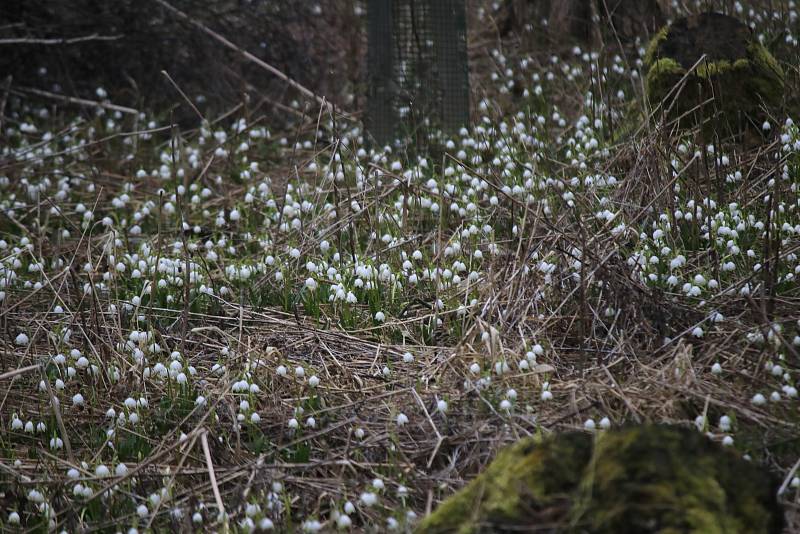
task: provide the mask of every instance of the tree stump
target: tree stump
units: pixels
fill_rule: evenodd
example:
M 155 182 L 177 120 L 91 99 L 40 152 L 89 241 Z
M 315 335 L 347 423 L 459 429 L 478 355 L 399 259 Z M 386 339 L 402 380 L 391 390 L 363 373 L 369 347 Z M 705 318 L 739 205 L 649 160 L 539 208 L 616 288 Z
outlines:
M 748 27 L 733 17 L 715 13 L 706 13 L 679 19 L 659 31 L 650 43 L 645 59 L 647 71 L 646 88 L 651 107 L 661 106 L 661 113 L 656 113 L 656 117 L 676 121 L 681 129 L 699 125 L 723 138 L 730 136 L 737 137 L 749 130 L 761 131 L 761 124 L 781 107 L 784 89 L 784 74 L 776 60 L 756 38 Z
M 677 533 L 778 534 L 783 530 L 784 516 L 776 498 L 777 483 L 763 469 L 715 443 L 696 430 L 671 426 L 638 426 L 593 435 L 573 432 L 541 440 L 526 438 L 502 451 L 484 472 L 459 492 L 445 501 L 419 525 L 417 534 L 505 532 L 531 531 L 542 532 L 585 532 L 622 534 Z

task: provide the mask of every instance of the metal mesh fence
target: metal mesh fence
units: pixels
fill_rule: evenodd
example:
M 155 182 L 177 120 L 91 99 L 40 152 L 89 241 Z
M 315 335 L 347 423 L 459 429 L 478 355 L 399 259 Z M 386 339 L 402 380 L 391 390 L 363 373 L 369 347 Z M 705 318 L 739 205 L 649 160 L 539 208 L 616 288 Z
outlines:
M 412 135 L 421 127 L 435 127 L 451 133 L 469 121 L 469 91 L 466 40 L 465 0 L 370 0 L 368 7 L 368 103 L 366 120 L 368 130 L 378 144 L 387 144 L 399 135 Z

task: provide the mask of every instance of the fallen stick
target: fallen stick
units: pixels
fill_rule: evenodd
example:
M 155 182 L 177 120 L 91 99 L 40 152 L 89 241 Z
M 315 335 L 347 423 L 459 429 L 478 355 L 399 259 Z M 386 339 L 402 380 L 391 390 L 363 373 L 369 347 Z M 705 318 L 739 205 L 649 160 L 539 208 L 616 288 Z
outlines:
M 0 39 L 0 45 L 32 44 L 43 45 L 59 45 L 79 43 L 90 41 L 111 41 L 120 39 L 123 35 L 102 36 L 95 33 L 87 36 L 71 38 L 14 38 Z
M 139 115 L 139 111 L 135 109 L 123 106 L 68 96 L 28 87 L 18 87 L 12 92 L 20 91 L 33 94 L 47 98 L 53 99 L 72 104 L 91 107 L 97 107 L 129 114 Z
M 28 371 L 37 369 L 41 366 L 39 364 L 36 364 L 10 371 L 0 375 L 0 380 L 2 380 L 13 377 L 17 375 L 22 374 Z
M 205 458 L 210 481 L 220 516 L 224 517 L 225 511 L 224 506 L 217 483 L 207 438 L 208 431 L 204 430 L 200 435 L 201 443 Z

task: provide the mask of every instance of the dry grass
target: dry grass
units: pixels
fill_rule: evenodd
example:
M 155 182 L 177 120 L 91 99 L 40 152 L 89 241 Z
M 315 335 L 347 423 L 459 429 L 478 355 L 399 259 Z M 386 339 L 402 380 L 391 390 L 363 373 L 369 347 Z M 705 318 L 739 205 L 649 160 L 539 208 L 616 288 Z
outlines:
M 344 118 L 292 112 L 296 125 L 265 139 L 246 136 L 264 125 L 258 115 L 239 109 L 248 126 L 220 142 L 207 132 L 154 127 L 105 125 L 108 115 L 66 129 L 60 113 L 39 123 L 57 132 L 50 141 L 32 133 L 15 137 L 0 158 L 0 174 L 10 178 L 3 191 L 4 276 L 17 272 L 1 303 L 0 502 L 6 511 L 18 510 L 27 529 L 91 529 L 190 529 L 196 512 L 209 530 L 223 509 L 227 528 L 247 531 L 246 516 L 290 532 L 315 519 L 331 531 L 348 500 L 354 530 L 384 530 L 390 517 L 403 529 L 478 473 L 502 446 L 522 436 L 584 428 L 585 420 L 607 417 L 613 425 L 658 421 L 698 426 L 716 440 L 733 434 L 736 448 L 781 478 L 790 529 L 799 528 L 797 488 L 786 488 L 796 472 L 798 401 L 784 392 L 781 401 L 755 405 L 752 396 L 796 384 L 799 294 L 796 280 L 782 278 L 797 268 L 799 241 L 794 233 L 749 232 L 754 257 L 736 256 L 736 270 L 721 272 L 725 254 L 701 241 L 699 224 L 675 220 L 676 203 L 712 198 L 722 207 L 731 202 L 759 222 L 782 202 L 781 222 L 798 225 L 798 153 L 776 137 L 755 148 L 719 144 L 714 152 L 731 157 L 722 172 L 714 156 L 678 148 L 698 140 L 656 120 L 630 137 L 615 137 L 599 127 L 600 148 L 585 151 L 585 169 L 568 152 L 579 116 L 594 108 L 581 100 L 593 76 L 555 80 L 544 97 L 523 100 L 524 124 L 533 124 L 537 109 L 552 123 L 553 101 L 581 106 L 577 111 L 562 111 L 567 126 L 527 130 L 543 143 L 536 149 L 500 131 L 468 134 L 514 146 L 508 154 L 496 145 L 458 154 L 461 144 L 426 169 L 409 153 L 371 161 L 356 156 L 357 138 Z M 424 268 L 450 268 L 455 257 L 470 264 L 459 283 L 378 284 L 350 306 L 321 298 L 334 283 L 320 272 L 317 291 L 304 290 L 305 261 L 327 262 L 354 279 L 352 257 L 377 266 L 385 262 L 400 277 L 402 257 L 417 249 L 425 251 Z M 685 265 L 675 269 L 687 280 L 698 274 L 721 281 L 719 290 L 692 297 L 662 280 L 649 284 L 647 268 L 629 260 L 655 247 L 650 236 L 661 214 L 668 215 L 672 253 L 685 255 Z M 482 184 L 474 219 L 448 213 L 442 167 Z M 512 127 L 511 98 L 487 74 L 484 89 L 493 126 L 506 119 Z M 280 232 L 287 193 L 314 205 L 296 228 Z M 63 199 L 50 187 L 30 196 L 28 186 L 45 178 L 85 176 Z M 130 274 L 147 243 L 152 261 L 169 258 L 176 271 Z M 175 350 L 189 381 L 157 377 L 156 364 L 169 365 Z M 74 347 L 98 370 L 66 379 Z M 7 123 L 18 130 L 37 108 L 18 101 Z M 569 185 L 571 177 L 618 177 L 619 186 Z M 535 201 L 503 188 L 524 183 L 524 169 L 545 186 L 527 188 Z M 606 107 L 623 126 L 636 93 Z M 170 279 L 158 300 L 141 292 L 145 282 Z M 269 183 L 269 194 L 250 204 L 242 200 L 256 183 Z M 47 426 L 45 433 L 12 428 L 13 416 Z M 550 67 L 535 60 L 513 76 L 521 81 Z M 134 178 L 138 168 L 158 168 L 164 162 L 171 176 Z M 140 235 L 130 232 L 132 215 L 151 205 Z M 227 268 L 262 264 L 249 279 L 237 280 Z M 464 238 L 460 232 L 479 219 L 494 230 Z M 204 241 L 225 238 L 216 261 L 205 256 Z M 139 423 L 113 423 L 107 410 L 140 416 Z M 189 202 L 193 182 L 214 192 L 196 203 Z M 436 216 L 410 201 L 422 199 L 443 204 Z M 489 161 L 500 156 L 517 164 L 510 175 Z M 49 517 L 38 508 L 31 490 L 40 491 L 53 513 Z M 182 185 L 190 191 L 166 211 L 169 195 Z M 78 202 L 95 212 L 94 222 L 84 226 Z M 250 180 L 238 174 L 253 160 L 260 164 Z M 380 495 L 373 507 L 358 501 L 364 491 Z M 133 330 L 153 337 L 124 347 Z M 726 184 L 725 172 L 742 169 L 743 180 Z M 254 145 L 246 159 L 235 151 L 243 140 Z M 187 165 L 186 147 L 197 150 L 198 165 Z M 719 429 L 721 415 L 733 418 L 733 430 Z M 128 192 L 127 206 L 113 208 L 112 200 Z M 597 221 L 601 209 L 613 209 L 615 219 Z M 345 172 L 343 181 L 330 180 L 325 169 Z M 91 495 L 76 496 L 75 483 L 92 488 Z M 319 252 L 323 239 L 342 257 Z M 448 257 L 447 246 L 459 241 L 464 249 Z M 372 176 L 358 186 L 356 167 Z M 99 463 L 111 467 L 110 477 L 95 472 Z M 197 292 L 200 282 L 214 289 L 213 296 Z M 114 218 L 112 227 L 97 223 L 106 213 Z M 241 379 L 258 388 L 236 392 Z M 631 88 L 627 73 L 612 83 Z M 79 150 L 65 136 L 88 141 Z M 41 272 L 27 268 L 39 259 L 45 264 Z M 126 398 L 148 401 L 126 409 Z M 84 396 L 84 406 L 72 406 L 77 392 Z M 58 352 L 66 354 L 67 364 L 53 363 Z M 201 231 L 179 229 L 184 219 Z M 47 446 L 58 435 L 64 448 Z M 788 377 L 772 375 L 777 363 Z M 542 354 L 525 357 L 538 343 Z M 437 192 L 425 180 L 438 179 Z M 224 225 L 213 221 L 224 210 Z

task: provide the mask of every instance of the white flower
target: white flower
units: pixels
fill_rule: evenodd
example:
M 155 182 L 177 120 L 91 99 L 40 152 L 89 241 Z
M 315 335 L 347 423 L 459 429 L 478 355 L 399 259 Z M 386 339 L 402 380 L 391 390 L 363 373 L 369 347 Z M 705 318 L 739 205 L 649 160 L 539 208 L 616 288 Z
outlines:
M 384 322 L 385 320 L 385 314 L 381 311 L 377 311 L 374 317 L 377 322 Z
M 584 429 L 588 431 L 593 431 L 596 429 L 596 425 L 594 420 L 590 418 L 584 422 Z
M 73 407 L 74 406 L 82 406 L 84 403 L 84 398 L 81 393 L 76 393 L 72 398 Z
M 729 416 L 725 415 L 724 415 L 720 417 L 719 422 L 719 427 L 723 432 L 727 432 L 731 430 L 732 422 Z
M 15 340 L 15 344 L 19 346 L 24 346 L 29 344 L 29 337 L 24 333 L 20 333 L 16 336 Z
M 716 362 L 712 365 L 711 372 L 715 375 L 720 375 L 722 372 L 722 365 L 717 362 Z
M 701 431 L 705 428 L 706 424 L 706 420 L 704 416 L 702 415 L 698 415 L 695 419 L 694 423 L 699 432 L 700 431 Z
M 725 446 L 731 446 L 734 444 L 734 440 L 733 439 L 730 435 L 727 435 L 723 438 L 722 443 Z
M 752 397 L 751 402 L 756 406 L 762 406 L 767 403 L 766 399 L 763 394 L 759 393 L 757 393 Z
M 110 475 L 110 471 L 107 466 L 101 464 L 96 467 L 95 471 L 95 475 L 99 477 L 107 477 Z
M 321 523 L 317 520 L 306 520 L 302 525 L 304 531 L 309 532 L 318 532 L 322 527 Z
M 320 379 L 315 375 L 314 375 L 310 377 L 308 382 L 310 387 L 314 388 L 318 386 L 320 382 Z
M 541 393 L 541 400 L 543 401 L 547 401 L 552 400 L 553 396 L 553 394 L 548 390 L 546 390 Z
M 374 493 L 370 492 L 362 492 L 358 500 L 366 507 L 370 507 L 376 504 L 378 500 L 378 496 Z
M 402 426 L 406 424 L 409 420 L 407 416 L 403 413 L 401 411 L 401 413 L 397 415 L 396 421 L 398 426 Z
M 18 418 L 18 417 L 15 413 L 12 419 L 11 426 L 12 431 L 13 430 L 19 430 L 23 429 L 24 424 L 22 420 Z
M 405 352 L 403 355 L 403 362 L 406 363 L 412 363 L 414 360 L 414 356 L 409 352 Z
M 494 367 L 496 375 L 501 375 L 510 371 L 510 368 L 506 361 L 499 361 L 501 362 L 496 362 Z
M 599 425 L 603 430 L 608 430 L 611 426 L 611 422 L 609 418 L 607 417 L 603 417 L 600 422 Z
M 442 413 L 446 412 L 448 408 L 448 404 L 445 400 L 441 399 L 437 401 L 437 410 Z

